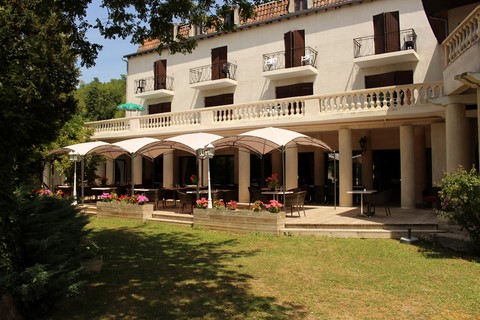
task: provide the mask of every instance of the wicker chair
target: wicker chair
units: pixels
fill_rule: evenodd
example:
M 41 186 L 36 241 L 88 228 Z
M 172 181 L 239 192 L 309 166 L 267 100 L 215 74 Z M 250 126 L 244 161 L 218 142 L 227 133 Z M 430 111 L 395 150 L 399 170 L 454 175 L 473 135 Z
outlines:
M 284 202 L 285 208 L 290 207 L 290 212 L 293 217 L 293 211 L 296 207 L 299 217 L 300 215 L 300 209 L 302 209 L 306 218 L 306 214 L 304 206 L 305 203 L 306 191 L 300 191 L 293 193 L 289 194 L 285 194 L 285 198 Z
M 189 212 L 186 213 L 193 213 L 194 199 L 194 195 L 183 192 L 179 190 L 177 190 L 177 193 L 181 210 L 184 211 L 185 207 L 189 207 Z
M 387 191 L 383 191 L 367 195 L 365 199 L 365 203 L 367 204 L 367 216 L 371 216 L 375 215 L 375 208 L 377 205 L 382 206 L 384 206 L 385 211 L 387 216 L 391 215 L 390 208 L 390 202 L 392 191 L 393 190 L 385 190 Z

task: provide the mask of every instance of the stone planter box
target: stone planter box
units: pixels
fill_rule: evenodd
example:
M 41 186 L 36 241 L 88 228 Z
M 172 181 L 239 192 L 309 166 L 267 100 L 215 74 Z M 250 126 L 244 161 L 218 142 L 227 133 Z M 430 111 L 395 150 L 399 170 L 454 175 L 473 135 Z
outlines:
M 194 209 L 193 218 L 193 225 L 205 227 L 212 230 L 218 230 L 241 233 L 256 232 L 275 234 L 280 234 L 280 230 L 284 228 L 285 224 L 285 213 L 270 213 L 265 211 L 261 212 L 254 212 L 250 210 L 240 210 L 232 211 L 228 210 L 206 209 Z
M 143 205 L 133 204 L 128 204 L 108 202 L 97 202 L 97 217 L 118 217 L 125 218 L 136 219 L 144 221 L 148 218 L 151 218 L 154 209 L 153 204 L 148 203 Z

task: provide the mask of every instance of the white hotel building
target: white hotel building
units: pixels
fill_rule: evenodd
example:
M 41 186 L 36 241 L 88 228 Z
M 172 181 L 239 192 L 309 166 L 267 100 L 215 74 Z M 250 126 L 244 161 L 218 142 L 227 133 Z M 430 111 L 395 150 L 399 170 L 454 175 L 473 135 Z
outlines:
M 332 160 L 338 159 L 338 197 L 340 206 L 352 206 L 352 195 L 345 192 L 359 185 L 378 190 L 393 189 L 393 203 L 405 208 L 411 208 L 422 202 L 422 192 L 441 180 L 444 173 L 461 165 L 467 168 L 478 164 L 478 108 L 480 72 L 480 1 L 416 0 L 281 0 L 258 7 L 256 18 L 243 23 L 234 10 L 230 16 L 237 24 L 237 32 L 216 33 L 197 26 L 175 25 L 174 30 L 198 39 L 198 47 L 189 55 L 156 52 L 158 43 L 153 41 L 140 46 L 138 51 L 125 56 L 128 60 L 126 101 L 144 105 L 145 112 L 126 112 L 125 118 L 87 123 L 94 129 L 93 140 L 112 142 L 139 137 L 151 137 L 162 139 L 185 133 L 204 132 L 227 136 L 269 126 L 293 130 L 322 140 L 338 153 L 336 158 L 318 149 L 303 147 L 288 149 L 286 155 L 286 187 L 291 188 L 303 185 L 324 186 L 322 197 L 331 203 Z M 243 150 L 218 150 L 212 162 L 212 184 L 236 186 L 239 201 L 249 202 L 249 185 L 259 183 L 272 172 L 281 172 L 280 154 L 275 152 L 261 159 Z M 191 173 L 196 172 L 194 155 L 172 150 L 152 161 L 138 157 L 133 162 L 135 183 L 162 186 L 187 183 Z M 97 172 L 120 184 L 128 182 L 130 174 L 130 158 L 121 156 L 114 163 L 108 162 Z

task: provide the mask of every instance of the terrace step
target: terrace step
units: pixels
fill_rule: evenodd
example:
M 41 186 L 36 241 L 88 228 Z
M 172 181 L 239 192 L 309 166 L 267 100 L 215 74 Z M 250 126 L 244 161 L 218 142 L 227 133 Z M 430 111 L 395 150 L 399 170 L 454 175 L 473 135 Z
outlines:
M 154 211 L 152 215 L 152 218 L 147 219 L 147 221 L 162 222 L 179 225 L 193 225 L 193 215 L 189 214 L 179 214 L 160 211 Z
M 305 229 L 328 230 L 332 229 L 351 230 L 385 230 L 389 231 L 398 230 L 408 230 L 409 228 L 413 230 L 428 230 L 432 232 L 438 231 L 438 227 L 437 224 L 381 224 L 375 223 L 367 224 L 369 223 L 346 224 L 320 224 L 298 223 L 288 223 L 285 225 L 285 229 Z
M 408 235 L 408 229 L 393 229 L 389 230 L 381 229 L 362 229 L 358 228 L 348 228 L 344 229 L 340 228 L 322 228 L 318 229 L 310 228 L 285 228 L 280 230 L 284 235 L 301 236 L 309 235 L 312 236 L 327 236 L 331 237 L 354 238 L 382 238 L 399 239 Z M 440 230 L 424 229 L 412 229 L 411 234 L 416 237 L 427 234 L 439 234 L 444 232 Z

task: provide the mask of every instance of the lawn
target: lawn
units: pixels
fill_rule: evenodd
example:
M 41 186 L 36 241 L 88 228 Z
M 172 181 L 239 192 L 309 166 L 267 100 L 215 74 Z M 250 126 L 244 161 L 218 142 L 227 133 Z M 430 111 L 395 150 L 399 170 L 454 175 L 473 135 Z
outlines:
M 480 263 L 477 259 L 422 243 L 418 245 L 401 244 L 398 240 L 372 239 L 342 239 L 322 237 L 279 237 L 262 234 L 232 234 L 195 228 L 117 219 L 93 218 L 89 226 L 93 231 L 92 236 L 104 250 L 104 264 L 101 273 L 86 275 L 87 284 L 82 294 L 61 303 L 49 319 L 281 319 L 480 319 Z

